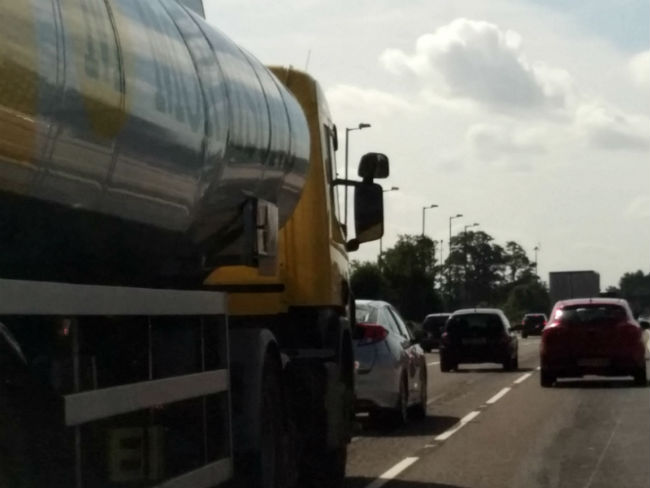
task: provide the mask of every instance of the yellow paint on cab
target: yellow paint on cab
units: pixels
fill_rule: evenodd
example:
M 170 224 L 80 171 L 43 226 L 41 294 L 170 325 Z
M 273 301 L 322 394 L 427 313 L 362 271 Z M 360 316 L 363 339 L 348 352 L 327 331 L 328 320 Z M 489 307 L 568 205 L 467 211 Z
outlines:
M 307 74 L 283 68 L 270 68 L 274 73 L 296 97 L 302 108 L 308 122 L 310 137 L 310 163 L 306 181 L 301 197 L 291 217 L 279 232 L 277 269 L 273 276 L 261 276 L 255 268 L 236 266 L 217 268 L 204 282 L 208 285 L 251 285 L 280 284 L 284 286 L 284 291 L 279 293 L 229 293 L 229 313 L 235 315 L 266 315 L 286 312 L 289 307 L 306 307 L 345 306 L 343 287 L 348 279 L 348 261 L 342 228 L 335 213 L 334 194 L 330 181 L 334 177 L 332 167 L 334 154 L 329 144 L 333 127 L 323 94 L 316 81 Z

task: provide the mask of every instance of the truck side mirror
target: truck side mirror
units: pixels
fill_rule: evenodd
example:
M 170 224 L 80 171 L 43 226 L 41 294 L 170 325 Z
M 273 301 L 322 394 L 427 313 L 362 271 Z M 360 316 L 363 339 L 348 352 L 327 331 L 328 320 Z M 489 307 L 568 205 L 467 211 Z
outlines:
M 355 186 L 354 204 L 355 226 L 356 241 L 359 243 L 368 242 L 379 239 L 383 236 L 384 230 L 383 201 L 383 191 L 380 185 L 373 183 L 363 183 Z
M 358 170 L 358 176 L 362 178 L 365 182 L 369 182 L 375 179 L 381 179 L 389 177 L 389 161 L 387 155 L 380 153 L 367 153 L 361 158 Z

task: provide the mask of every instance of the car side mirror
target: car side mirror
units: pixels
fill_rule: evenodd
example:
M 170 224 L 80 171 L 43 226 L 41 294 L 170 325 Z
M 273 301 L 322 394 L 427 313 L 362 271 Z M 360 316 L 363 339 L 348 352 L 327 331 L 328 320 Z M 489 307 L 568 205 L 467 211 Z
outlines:
M 412 331 L 414 339 L 413 342 L 419 344 L 428 337 L 428 333 L 424 330 L 420 329 L 416 329 Z
M 383 196 L 382 186 L 372 183 L 363 183 L 355 186 L 354 204 L 355 226 L 355 232 L 356 236 L 354 240 L 359 244 L 376 240 L 382 238 L 384 231 Z
M 380 153 L 367 153 L 361 158 L 358 170 L 358 176 L 362 178 L 366 182 L 370 182 L 374 179 L 381 179 L 389 177 L 389 161 L 387 155 Z
M 642 329 L 645 330 L 649 330 L 650 328 L 650 321 L 646 320 L 639 320 L 639 323 Z

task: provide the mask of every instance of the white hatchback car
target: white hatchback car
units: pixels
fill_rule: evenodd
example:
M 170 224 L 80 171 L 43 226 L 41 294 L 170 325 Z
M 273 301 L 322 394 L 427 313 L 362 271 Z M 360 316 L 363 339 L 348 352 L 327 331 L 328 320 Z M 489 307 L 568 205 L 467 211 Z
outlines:
M 354 338 L 355 354 L 357 369 L 356 383 L 357 411 L 367 411 L 374 417 L 387 413 L 396 424 L 406 423 L 410 410 L 417 418 L 426 416 L 427 394 L 427 373 L 426 360 L 423 350 L 416 342 L 403 319 L 394 307 L 385 301 L 356 300 L 357 325 Z

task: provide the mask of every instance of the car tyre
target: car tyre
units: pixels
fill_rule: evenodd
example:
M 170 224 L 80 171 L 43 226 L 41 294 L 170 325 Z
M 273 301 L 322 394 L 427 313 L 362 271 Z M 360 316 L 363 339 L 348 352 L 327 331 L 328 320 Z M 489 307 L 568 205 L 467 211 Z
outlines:
M 523 332 L 522 330 L 521 337 L 525 339 L 525 338 L 529 337 L 528 336 L 527 332 Z
M 428 388 L 426 367 L 426 363 L 424 363 L 421 368 L 420 381 L 420 402 L 413 407 L 413 417 L 420 420 L 426 418 L 427 411 L 428 393 Z
M 406 380 L 404 377 L 400 382 L 400 388 L 398 397 L 397 404 L 391 413 L 392 421 L 393 425 L 398 426 L 402 426 L 406 424 L 408 420 L 408 390 Z
M 552 387 L 556 380 L 556 378 L 546 370 L 543 367 L 540 372 L 540 385 L 545 388 Z
M 645 365 L 639 369 L 635 375 L 634 373 L 634 381 L 635 385 L 644 387 L 648 385 L 647 370 L 645 366 Z

